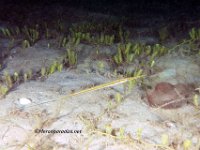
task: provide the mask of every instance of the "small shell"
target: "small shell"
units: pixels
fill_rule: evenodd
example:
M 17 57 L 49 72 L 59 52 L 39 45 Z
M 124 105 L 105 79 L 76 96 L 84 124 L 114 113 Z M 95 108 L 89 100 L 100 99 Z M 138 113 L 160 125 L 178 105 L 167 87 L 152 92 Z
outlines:
M 33 102 L 32 101 L 32 100 L 28 98 L 20 98 L 19 101 L 20 104 L 23 105 L 27 105 Z

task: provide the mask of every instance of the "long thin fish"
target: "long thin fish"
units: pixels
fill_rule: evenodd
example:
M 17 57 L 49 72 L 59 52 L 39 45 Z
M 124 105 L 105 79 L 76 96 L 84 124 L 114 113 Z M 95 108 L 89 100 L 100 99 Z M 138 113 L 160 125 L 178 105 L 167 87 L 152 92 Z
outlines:
M 86 89 L 73 93 L 70 94 L 62 97 L 61 96 L 60 100 L 66 99 L 72 97 L 86 93 L 87 93 L 98 90 L 109 87 L 115 86 L 129 81 L 138 79 L 143 77 L 146 75 L 142 75 L 140 76 L 134 77 L 130 77 L 116 80 L 106 83 L 102 84 Z M 36 104 L 31 106 L 23 107 L 24 108 L 28 108 L 33 107 L 39 105 L 40 105 L 51 102 L 58 101 L 56 100 L 50 100 L 52 101 L 48 101 Z

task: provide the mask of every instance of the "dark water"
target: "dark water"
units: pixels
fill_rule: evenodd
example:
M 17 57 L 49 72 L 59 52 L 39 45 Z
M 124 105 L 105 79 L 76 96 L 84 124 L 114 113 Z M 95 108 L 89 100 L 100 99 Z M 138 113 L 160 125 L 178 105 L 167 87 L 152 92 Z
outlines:
M 0 9 L 4 9 L 8 13 L 16 10 L 13 9 L 16 7 L 23 9 L 28 8 L 29 11 L 32 11 L 32 8 L 40 6 L 41 9 L 48 6 L 53 6 L 57 7 L 57 5 L 67 6 L 71 6 L 77 8 L 77 9 L 81 9 L 89 11 L 106 13 L 107 14 L 127 16 L 131 16 L 135 14 L 151 14 L 169 16 L 179 15 L 183 13 L 185 13 L 185 15 L 189 15 L 191 17 L 195 17 L 199 16 L 199 12 L 200 6 L 198 0 L 187 0 L 189 1 L 183 0 L 176 0 L 160 1 L 156 0 L 152 1 L 142 0 L 127 0 L 129 1 L 121 0 L 39 0 L 5 0 L 0 2 L 1 6 L 0 5 Z

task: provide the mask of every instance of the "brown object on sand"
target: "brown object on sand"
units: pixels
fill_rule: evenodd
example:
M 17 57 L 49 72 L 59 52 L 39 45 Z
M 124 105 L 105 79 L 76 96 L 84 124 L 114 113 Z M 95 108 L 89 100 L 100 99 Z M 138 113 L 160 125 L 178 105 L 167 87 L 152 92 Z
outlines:
M 157 84 L 153 90 L 151 90 L 147 91 L 147 99 L 150 105 L 152 106 L 166 108 L 174 108 L 181 107 L 182 105 L 187 103 L 191 97 L 190 97 L 192 94 L 193 89 L 194 91 L 194 86 L 190 84 L 179 84 L 173 85 L 169 83 L 165 82 L 161 82 Z

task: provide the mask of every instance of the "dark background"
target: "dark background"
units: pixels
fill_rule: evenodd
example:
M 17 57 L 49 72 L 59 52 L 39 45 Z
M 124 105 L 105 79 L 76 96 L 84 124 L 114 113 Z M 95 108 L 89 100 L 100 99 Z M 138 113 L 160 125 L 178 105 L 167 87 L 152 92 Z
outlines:
M 58 9 L 62 9 L 65 13 L 69 7 L 73 7 L 75 11 L 72 12 L 72 15 L 76 15 L 76 10 L 80 11 L 81 10 L 88 12 L 92 12 L 106 14 L 114 16 L 121 17 L 129 18 L 130 21 L 133 18 L 141 18 L 141 16 L 145 18 L 157 18 L 161 17 L 165 20 L 169 22 L 169 21 L 180 20 L 185 21 L 183 20 L 191 21 L 200 19 L 200 0 L 166 0 L 160 1 L 156 0 L 152 1 L 148 0 L 131 0 L 127 1 L 121 0 L 4 0 L 0 2 L 0 21 L 4 21 L 13 24 L 17 23 L 18 25 L 23 24 L 25 20 L 33 20 L 33 19 L 37 20 L 49 17 L 51 20 Z M 41 14 L 37 16 L 31 15 L 28 14 Z M 81 13 L 77 13 L 78 16 Z
M 189 1 L 183 0 L 166 0 L 160 1 L 156 0 L 152 1 L 148 0 L 132 0 L 127 1 L 121 0 L 4 0 L 0 2 L 1 4 L 0 8 L 10 4 L 15 5 L 20 5 L 26 7 L 24 6 L 30 5 L 34 6 L 35 5 L 39 5 L 44 7 L 48 5 L 54 5 L 59 4 L 68 6 L 72 6 L 77 8 L 91 11 L 100 12 L 104 12 L 114 14 L 122 14 L 127 15 L 135 12 L 146 13 L 158 13 L 169 14 L 173 14 L 177 12 L 184 12 L 195 15 L 199 13 L 198 11 L 200 7 L 199 4 L 198 0 L 187 0 Z

